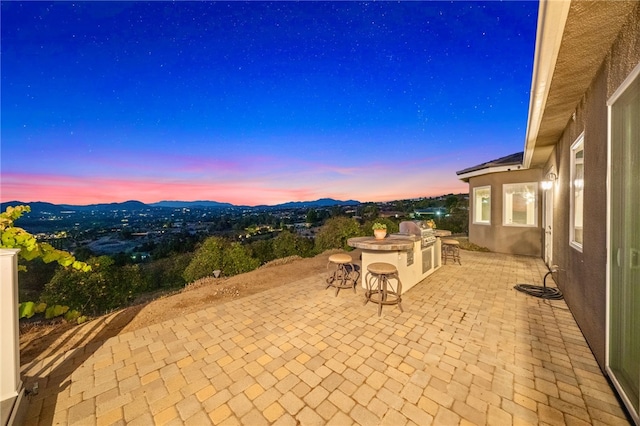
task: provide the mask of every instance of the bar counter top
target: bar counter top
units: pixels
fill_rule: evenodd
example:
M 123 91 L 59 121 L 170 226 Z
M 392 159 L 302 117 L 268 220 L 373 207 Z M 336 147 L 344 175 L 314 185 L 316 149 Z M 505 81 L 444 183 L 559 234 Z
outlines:
M 367 237 L 355 237 L 348 239 L 347 244 L 352 247 L 359 248 L 366 250 L 383 251 L 411 251 L 414 247 L 414 242 L 419 240 L 418 237 L 411 235 L 390 235 L 382 239 L 377 239 L 373 236 Z

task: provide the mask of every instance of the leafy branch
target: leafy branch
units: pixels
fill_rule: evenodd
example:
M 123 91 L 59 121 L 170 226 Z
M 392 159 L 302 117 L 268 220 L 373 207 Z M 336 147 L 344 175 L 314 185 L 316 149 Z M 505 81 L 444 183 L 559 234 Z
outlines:
M 24 214 L 30 212 L 30 206 L 19 205 L 14 207 L 8 206 L 5 212 L 0 213 L 0 248 L 13 248 L 20 249 L 19 255 L 27 261 L 40 258 L 46 263 L 55 262 L 64 267 L 71 267 L 78 270 L 86 272 L 91 271 L 91 266 L 81 261 L 77 261 L 73 255 L 65 251 L 57 249 L 47 243 L 38 242 L 34 236 L 22 228 L 14 226 L 14 222 Z

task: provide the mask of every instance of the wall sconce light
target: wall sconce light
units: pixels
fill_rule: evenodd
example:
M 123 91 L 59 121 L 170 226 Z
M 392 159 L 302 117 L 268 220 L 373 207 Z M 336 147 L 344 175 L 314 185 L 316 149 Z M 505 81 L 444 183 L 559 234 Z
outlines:
M 543 190 L 548 190 L 552 188 L 553 187 L 553 183 L 557 178 L 557 177 L 554 173 L 551 173 L 547 174 L 546 179 L 541 182 L 541 186 Z

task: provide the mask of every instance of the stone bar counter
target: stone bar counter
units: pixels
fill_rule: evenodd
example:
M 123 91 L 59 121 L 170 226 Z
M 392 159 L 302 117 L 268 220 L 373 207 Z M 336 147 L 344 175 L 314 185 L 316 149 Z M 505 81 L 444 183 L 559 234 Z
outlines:
M 439 238 L 432 247 L 425 249 L 421 247 L 421 238 L 415 235 L 397 234 L 392 234 L 383 239 L 377 239 L 373 237 L 358 237 L 350 238 L 347 242 L 349 246 L 362 249 L 362 271 L 361 276 L 363 288 L 366 288 L 366 278 L 368 265 L 375 262 L 383 262 L 391 264 L 397 268 L 399 277 L 402 284 L 402 294 L 407 291 L 434 271 L 440 266 L 440 242 Z M 391 280 L 391 285 L 395 287 L 395 280 Z

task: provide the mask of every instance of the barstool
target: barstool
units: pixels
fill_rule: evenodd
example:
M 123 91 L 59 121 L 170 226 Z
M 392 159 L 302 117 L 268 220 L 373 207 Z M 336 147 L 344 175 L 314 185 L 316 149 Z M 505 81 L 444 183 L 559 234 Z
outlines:
M 447 259 L 451 259 L 455 263 L 456 261 L 461 265 L 459 250 L 459 245 L 460 245 L 459 241 L 451 239 L 443 239 L 441 243 L 442 243 L 442 258 L 445 265 L 447 260 Z
M 378 316 L 381 316 L 382 309 L 382 305 L 392 305 L 397 304 L 401 312 L 403 312 L 401 301 L 402 286 L 395 266 L 391 264 L 382 262 L 375 262 L 368 265 L 367 269 L 366 284 L 365 304 L 369 301 L 378 304 Z M 389 284 L 389 279 L 396 279 L 397 285 L 395 290 Z
M 340 289 L 353 288 L 354 294 L 356 291 L 356 283 L 359 276 L 359 272 L 355 268 L 352 262 L 352 259 L 350 255 L 342 253 L 330 255 L 328 261 L 327 268 L 332 264 L 336 265 L 336 269 L 331 273 L 326 280 L 327 284 L 326 288 L 335 286 L 336 290 L 335 296 L 337 296 Z

